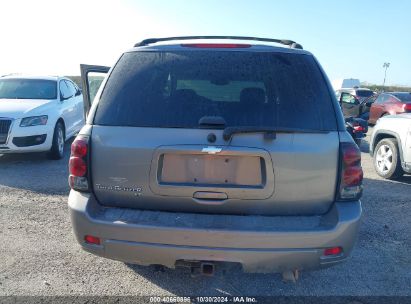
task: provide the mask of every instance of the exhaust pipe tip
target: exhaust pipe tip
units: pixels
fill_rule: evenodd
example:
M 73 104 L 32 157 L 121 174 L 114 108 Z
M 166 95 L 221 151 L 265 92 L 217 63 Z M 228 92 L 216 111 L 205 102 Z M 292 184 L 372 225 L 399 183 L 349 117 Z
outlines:
M 208 276 L 213 276 L 215 272 L 215 265 L 212 263 L 202 263 L 200 267 L 200 270 L 203 275 Z

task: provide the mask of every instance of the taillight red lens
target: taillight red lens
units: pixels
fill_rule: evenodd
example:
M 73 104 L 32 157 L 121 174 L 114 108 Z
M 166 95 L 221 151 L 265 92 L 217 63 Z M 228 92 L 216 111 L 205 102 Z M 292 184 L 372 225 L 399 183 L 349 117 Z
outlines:
M 72 175 L 78 177 L 83 177 L 87 172 L 87 167 L 86 163 L 82 158 L 78 157 L 70 157 L 69 164 L 69 169 L 70 175 Z
M 331 247 L 333 248 L 329 248 L 325 249 L 323 255 L 326 256 L 339 255 L 343 252 L 342 247 Z
M 358 126 L 354 126 L 354 132 L 364 132 L 365 130 L 365 128 L 363 126 L 359 125 Z
M 363 173 L 361 165 L 361 153 L 357 145 L 351 142 L 342 142 L 341 145 L 341 156 L 342 162 L 340 183 L 339 200 L 348 200 L 359 199 L 362 193 L 362 187 Z
M 343 163 L 348 166 L 352 165 L 361 161 L 361 153 L 359 149 L 356 144 L 350 143 L 342 143 L 342 149 Z
M 198 43 L 194 44 L 181 44 L 182 47 L 202 48 L 248 48 L 252 46 L 249 44 L 239 44 L 215 43 Z
M 361 167 L 359 166 L 354 166 L 350 167 L 347 167 L 343 172 L 343 184 L 346 186 L 356 186 L 360 184 L 361 184 L 363 177 L 363 172 Z
M 87 141 L 84 139 L 81 138 L 79 139 L 74 140 L 71 146 L 71 156 L 81 157 L 85 157 L 87 154 L 88 149 L 87 145 Z
M 89 151 L 88 146 L 88 137 L 80 135 L 73 141 L 71 148 L 71 156 L 69 162 L 69 170 L 70 174 L 69 179 L 69 184 L 72 189 L 79 191 L 89 191 L 89 186 L 87 174 L 88 170 L 88 155 Z
M 403 105 L 403 108 L 405 112 L 411 112 L 411 103 L 407 103 Z
M 90 244 L 99 245 L 100 245 L 101 241 L 100 243 L 100 238 L 94 236 L 88 235 L 86 235 L 84 239 L 86 243 Z

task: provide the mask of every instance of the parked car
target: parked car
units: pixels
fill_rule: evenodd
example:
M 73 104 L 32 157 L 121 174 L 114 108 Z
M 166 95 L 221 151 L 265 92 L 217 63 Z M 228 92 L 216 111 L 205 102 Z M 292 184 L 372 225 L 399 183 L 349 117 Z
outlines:
M 36 152 L 48 151 L 51 159 L 61 159 L 64 154 L 64 142 L 78 133 L 84 124 L 84 112 L 83 97 L 77 85 L 67 78 L 61 77 L 38 77 L 8 76 L 0 78 L 0 154 L 11 153 Z
M 389 92 L 385 93 L 381 93 L 372 105 L 370 110 L 369 123 L 374 125 L 380 117 L 387 115 L 393 115 L 403 113 L 411 113 L 411 93 L 407 92 Z
M 370 153 L 373 158 L 374 167 L 378 175 L 384 178 L 393 179 L 400 177 L 405 173 L 411 174 L 411 113 L 407 114 L 391 115 L 380 118 L 373 130 L 370 142 Z
M 349 117 L 360 118 L 368 120 L 369 111 L 372 104 L 375 101 L 376 95 L 373 91 L 366 88 L 350 88 L 346 89 L 340 89 L 336 91 L 336 95 L 338 100 L 339 100 L 345 117 Z
M 349 118 L 345 118 L 345 125 L 347 130 L 352 137 L 355 143 L 360 147 L 361 145 L 362 139 L 366 137 L 366 133 L 368 132 L 368 124 L 366 120 L 359 118 L 347 117 Z
M 83 86 L 86 106 L 91 106 L 86 124 L 72 144 L 69 184 L 72 189 L 68 201 L 74 233 L 83 249 L 99 256 L 142 265 L 184 266 L 209 276 L 220 263 L 240 263 L 245 272 L 282 272 L 285 277 L 296 279 L 298 271 L 328 267 L 346 260 L 355 244 L 361 214 L 362 172 L 359 149 L 345 128 L 344 119 L 327 77 L 312 54 L 293 41 L 244 37 L 219 37 L 232 40 L 226 43 L 199 43 L 195 38 L 210 39 L 217 37 L 180 37 L 144 40 L 122 55 L 114 67 L 82 66 Z M 90 80 L 88 75 L 99 71 L 108 73 L 92 103 L 88 90 Z M 266 44 L 246 44 L 232 41 L 236 39 L 247 40 Z

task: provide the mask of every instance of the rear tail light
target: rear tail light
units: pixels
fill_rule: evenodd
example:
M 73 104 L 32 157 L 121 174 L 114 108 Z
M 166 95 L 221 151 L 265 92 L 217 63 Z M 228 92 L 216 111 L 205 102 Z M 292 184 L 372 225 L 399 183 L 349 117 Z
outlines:
M 249 48 L 252 46 L 249 44 L 236 44 L 218 43 L 197 43 L 195 44 L 181 44 L 182 47 L 202 48 Z
M 84 157 L 87 155 L 88 145 L 87 139 L 79 138 L 72 143 L 71 150 L 72 156 L 80 157 Z
M 93 236 L 89 235 L 86 235 L 84 239 L 86 243 L 90 244 L 99 245 L 101 244 L 100 238 Z
M 69 162 L 69 184 L 72 189 L 80 191 L 89 191 L 88 174 L 88 154 L 89 150 L 88 143 L 88 138 L 79 136 L 73 141 L 71 148 L 71 154 Z
M 411 103 L 407 103 L 403 105 L 403 108 L 404 112 L 411 112 Z
M 343 252 L 342 247 L 331 247 L 333 248 L 328 248 L 324 250 L 323 255 L 326 256 L 335 256 L 339 255 Z
M 366 130 L 363 126 L 359 125 L 353 127 L 354 131 L 354 133 L 359 132 L 365 132 Z
M 83 158 L 77 157 L 71 157 L 69 162 L 70 174 L 74 176 L 80 177 L 84 177 L 84 176 L 87 172 L 87 167 L 86 163 Z
M 361 153 L 357 145 L 351 142 L 342 142 L 341 145 L 341 171 L 340 182 L 339 195 L 338 200 L 351 200 L 360 199 L 362 192 L 362 187 L 363 173 L 361 165 Z

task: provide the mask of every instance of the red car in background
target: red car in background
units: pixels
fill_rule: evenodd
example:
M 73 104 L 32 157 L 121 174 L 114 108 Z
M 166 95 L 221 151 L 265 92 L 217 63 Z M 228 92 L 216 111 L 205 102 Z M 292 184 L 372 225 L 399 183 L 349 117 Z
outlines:
M 384 93 L 381 93 L 375 101 L 371 106 L 369 116 L 369 124 L 375 124 L 380 117 L 387 115 L 393 115 L 403 113 L 407 113 L 411 112 L 411 92 L 388 92 Z

